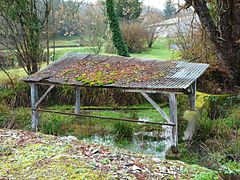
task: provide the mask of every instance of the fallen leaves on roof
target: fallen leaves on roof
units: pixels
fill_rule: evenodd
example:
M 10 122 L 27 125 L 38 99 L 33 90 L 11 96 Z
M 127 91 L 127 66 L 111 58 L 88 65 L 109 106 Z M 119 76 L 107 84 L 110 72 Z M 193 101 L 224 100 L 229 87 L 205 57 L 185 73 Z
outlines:
M 84 84 L 92 85 L 96 85 L 100 86 L 108 84 L 112 84 L 116 82 L 128 82 L 126 83 L 135 82 L 143 82 L 152 81 L 164 76 L 164 71 L 160 71 L 155 67 L 151 66 L 147 64 L 135 63 L 126 63 L 125 61 L 119 62 L 108 62 L 108 61 L 100 63 L 97 61 L 81 61 L 83 62 L 74 65 L 63 70 L 59 75 L 62 76 L 69 80 L 74 79 L 80 81 Z

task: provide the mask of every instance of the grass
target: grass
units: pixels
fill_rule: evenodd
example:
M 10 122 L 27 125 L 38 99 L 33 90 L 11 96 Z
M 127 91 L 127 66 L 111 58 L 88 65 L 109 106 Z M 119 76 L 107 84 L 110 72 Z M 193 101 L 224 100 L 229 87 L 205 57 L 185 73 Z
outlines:
M 22 68 L 21 67 L 17 67 L 17 68 L 8 69 L 6 70 L 9 74 L 11 78 L 15 81 L 15 80 L 18 81 L 19 79 L 24 77 L 28 75 L 27 74 L 26 71 Z M 4 84 L 4 82 L 8 82 L 9 80 L 6 74 L 1 70 L 0 71 L 0 84 Z M 48 65 L 46 63 L 42 63 L 44 64 L 41 64 L 40 69 L 44 68 Z
M 169 44 L 171 41 L 171 39 L 167 39 L 168 38 L 164 39 L 160 39 L 156 40 L 156 41 L 153 45 L 153 47 L 148 49 L 142 53 L 131 54 L 131 56 L 141 58 L 159 59 L 164 60 L 176 60 L 181 58 L 181 57 L 178 51 L 169 49 Z
M 131 54 L 132 57 L 145 58 L 155 59 L 170 60 L 174 59 L 175 60 L 180 59 L 180 55 L 179 55 L 178 51 L 169 49 L 169 44 L 171 41 L 171 39 L 158 39 L 154 44 L 152 48 L 149 48 L 145 51 L 141 53 L 137 53 Z M 61 57 L 65 54 L 73 52 L 84 53 L 94 53 L 91 47 L 72 47 L 70 48 L 56 48 L 56 54 L 55 58 L 57 59 Z M 65 41 L 59 40 L 61 41 L 57 41 L 57 44 L 66 45 L 70 42 L 69 41 Z M 102 52 L 101 53 L 101 54 L 110 55 L 112 55 Z
M 169 38 L 165 38 L 163 39 L 157 39 L 152 48 L 147 48 L 144 52 L 131 54 L 132 57 L 145 58 L 159 59 L 166 60 L 172 60 L 172 59 L 176 60 L 181 58 L 181 57 L 178 51 L 169 49 L 169 45 L 172 41 L 173 40 Z M 73 47 L 69 48 L 57 48 L 56 51 L 56 59 L 62 56 L 67 53 L 73 52 L 86 53 L 94 53 L 91 47 Z M 56 41 L 56 46 L 64 46 L 79 45 L 79 37 L 74 36 L 72 37 L 62 38 Z M 101 54 L 105 54 L 107 53 L 101 52 Z
M 71 47 L 69 48 L 56 48 L 55 60 L 56 59 L 58 59 L 64 56 L 65 54 L 70 53 L 86 53 L 86 54 L 90 53 L 94 53 L 91 47 Z M 51 49 L 51 52 L 53 52 L 53 49 Z
M 96 112 L 98 111 L 91 113 L 94 115 L 110 117 L 117 118 L 130 118 L 135 119 L 146 120 L 156 122 L 164 122 L 164 119 L 159 114 L 156 110 L 152 109 L 154 110 L 143 110 L 125 111 L 102 111 Z M 168 114 L 169 114 L 169 109 L 167 108 L 163 108 L 164 111 Z
M 23 68 L 15 68 L 13 69 L 8 69 L 7 72 L 9 73 L 10 77 L 17 80 L 22 77 L 26 76 L 27 74 L 24 70 Z M 0 71 L 0 83 L 3 84 L 5 83 L 3 82 L 8 82 L 9 80 L 6 74 L 1 70 Z
M 78 36 L 73 36 L 71 37 L 59 37 L 58 40 L 55 41 L 55 45 L 58 46 L 66 46 L 79 45 L 80 39 L 80 37 Z M 53 41 L 50 41 L 50 46 L 53 46 Z
M 139 119 L 143 119 L 155 122 L 163 122 L 165 121 L 163 117 L 154 109 L 141 109 L 142 108 L 152 108 L 152 106 L 148 103 L 144 103 L 146 104 L 139 104 L 126 106 L 120 107 L 118 108 L 124 108 L 124 110 L 119 110 L 115 111 L 110 109 L 111 107 L 106 106 L 106 107 L 101 106 L 101 108 L 106 108 L 106 110 L 94 110 L 95 108 L 99 108 L 100 107 L 92 106 L 83 106 L 80 108 L 85 109 L 90 108 L 94 111 L 83 111 L 83 113 L 86 112 L 85 113 L 98 116 L 110 117 L 117 118 L 126 118 Z M 64 105 L 66 106 L 56 106 L 50 107 L 50 109 L 62 111 L 67 110 L 67 111 L 71 111 L 75 110 L 73 108 L 75 107 L 68 105 Z M 166 112 L 167 115 L 169 115 L 169 108 L 167 107 L 162 107 L 163 111 Z M 126 108 L 136 108 L 136 110 L 129 110 Z M 137 108 L 141 108 L 139 109 L 141 110 L 137 110 Z

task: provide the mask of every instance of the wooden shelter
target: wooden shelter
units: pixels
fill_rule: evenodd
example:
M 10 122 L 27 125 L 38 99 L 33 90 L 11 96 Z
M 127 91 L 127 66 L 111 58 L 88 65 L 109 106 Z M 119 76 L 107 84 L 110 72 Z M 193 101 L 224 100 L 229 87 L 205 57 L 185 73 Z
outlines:
M 191 106 L 191 110 L 195 110 L 196 86 L 196 81 L 204 72 L 208 68 L 207 64 L 183 62 L 179 61 L 168 61 L 148 59 L 130 58 L 115 56 L 110 56 L 86 54 L 69 54 L 60 60 L 52 64 L 46 68 L 21 80 L 31 84 L 32 124 L 32 129 L 37 131 L 39 119 L 38 115 L 40 111 L 47 112 L 78 116 L 84 116 L 94 118 L 100 118 L 110 120 L 115 120 L 162 125 L 167 125 L 172 127 L 172 146 L 176 148 L 178 144 L 177 119 L 177 102 L 176 95 L 186 93 L 189 97 Z M 137 120 L 120 118 L 101 117 L 81 114 L 80 111 L 80 87 L 89 86 L 93 88 L 117 88 L 122 90 L 125 92 L 134 92 L 141 93 L 146 99 L 159 113 L 166 121 L 166 123 L 154 122 L 149 122 Z M 76 94 L 75 112 L 73 113 L 60 112 L 49 110 L 40 109 L 39 105 L 49 92 L 53 89 L 55 85 L 65 85 L 74 86 Z M 154 100 L 150 98 L 149 93 L 163 93 L 169 95 L 170 116 L 167 115 L 158 105 Z M 44 94 L 39 99 L 37 88 L 38 84 L 48 85 L 50 86 Z

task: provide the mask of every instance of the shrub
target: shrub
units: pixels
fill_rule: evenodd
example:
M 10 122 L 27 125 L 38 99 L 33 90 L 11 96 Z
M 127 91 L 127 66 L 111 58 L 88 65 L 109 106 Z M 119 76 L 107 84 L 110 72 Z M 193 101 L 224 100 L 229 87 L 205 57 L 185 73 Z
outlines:
M 17 108 L 12 111 L 13 115 L 12 116 L 12 120 L 14 124 L 13 128 L 18 129 L 22 129 L 31 130 L 31 110 L 28 108 Z
M 239 175 L 238 177 L 240 177 L 240 167 L 240 163 L 236 162 L 235 162 L 230 161 L 222 165 L 221 166 L 219 169 L 219 171 L 226 175 Z
M 133 126 L 131 123 L 121 122 L 116 122 L 115 124 L 114 122 L 113 133 L 114 133 L 117 140 L 122 140 L 124 139 L 131 140 L 133 136 L 134 131 Z
M 136 93 L 126 93 L 116 89 L 94 88 L 90 88 L 86 87 L 81 89 L 81 105 L 101 106 L 109 106 L 122 105 L 122 106 L 126 105 L 137 104 L 144 102 L 144 98 L 140 94 Z M 31 103 L 30 98 L 30 85 L 26 83 L 22 82 L 18 82 L 15 84 L 15 88 L 12 88 L 11 85 L 7 84 L 0 86 L 0 103 L 8 104 L 9 107 L 29 107 Z M 74 105 L 75 101 L 75 91 L 73 87 L 67 86 L 56 86 L 45 98 L 41 105 L 42 106 L 63 105 L 70 104 Z M 39 97 L 45 92 L 48 86 L 38 86 Z
M 30 92 L 30 87 L 28 84 L 21 82 L 16 82 L 14 87 L 13 87 L 8 83 L 10 82 L 6 82 L 3 84 L 1 84 L 0 91 L 0 102 L 3 103 L 3 102 L 7 104 L 12 107 L 23 106 L 28 106 L 30 102 L 29 96 Z
M 144 25 L 138 22 L 122 22 L 121 27 L 123 35 L 123 37 L 127 44 L 129 52 L 134 53 L 138 53 L 144 51 L 146 45 L 148 40 L 148 33 L 145 28 Z
M 40 122 L 40 130 L 42 133 L 56 135 L 62 135 L 67 133 L 67 132 L 71 130 L 69 128 L 72 123 L 71 118 L 69 117 L 64 116 L 60 115 L 50 114 L 45 114 L 48 115 L 43 118 L 40 119 L 44 120 Z
M 12 109 L 8 106 L 4 104 L 1 104 L 0 107 L 0 128 L 18 129 L 25 129 L 30 130 L 31 128 L 31 112 L 29 109 L 25 108 Z
M 217 173 L 213 172 L 206 172 L 208 173 L 197 174 L 194 176 L 194 180 L 218 180 L 219 179 Z
M 194 138 L 197 142 L 201 150 L 201 154 L 206 154 L 201 158 L 206 164 L 212 168 L 217 169 L 222 165 L 226 164 L 229 160 L 236 161 L 240 161 L 240 153 L 239 151 L 240 147 L 239 128 L 240 130 L 239 122 L 240 118 L 239 117 L 239 113 L 240 105 L 235 105 L 237 106 L 229 109 L 228 108 L 228 112 L 225 112 L 227 117 L 213 120 L 206 115 L 200 119 L 197 126 L 197 130 L 195 134 L 195 138 Z
M 239 111 L 239 109 L 238 105 L 240 102 L 240 96 L 230 95 L 218 95 L 214 96 L 209 96 L 208 95 L 207 100 L 209 104 L 209 107 L 208 112 L 211 119 L 225 118 L 229 116 L 230 117 L 234 115 L 234 114 L 237 115 Z M 233 108 L 236 110 L 231 110 L 231 108 L 229 110 L 229 107 L 232 107 L 235 105 L 237 107 Z M 234 112 L 235 111 L 237 112 Z
M 8 106 L 4 105 L 5 104 L 0 104 L 0 128 L 3 128 L 5 125 L 6 121 L 10 116 L 11 112 Z

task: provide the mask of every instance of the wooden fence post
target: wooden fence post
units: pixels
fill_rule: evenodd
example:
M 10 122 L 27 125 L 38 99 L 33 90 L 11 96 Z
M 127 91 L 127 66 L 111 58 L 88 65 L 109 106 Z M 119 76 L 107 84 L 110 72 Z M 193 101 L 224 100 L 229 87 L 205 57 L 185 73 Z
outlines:
M 170 121 L 174 124 L 176 125 L 172 128 L 172 146 L 171 148 L 173 153 L 177 153 L 179 152 L 178 147 L 178 130 L 177 113 L 177 103 L 176 94 L 172 93 L 170 93 L 169 96 L 170 115 Z
M 31 83 L 31 100 L 32 116 L 32 131 L 36 131 L 38 130 L 38 126 L 39 120 L 38 112 L 35 106 L 37 101 L 38 96 L 38 92 L 36 83 Z
M 78 86 L 76 86 L 75 91 L 76 100 L 75 105 L 75 114 L 80 114 L 80 87 Z

